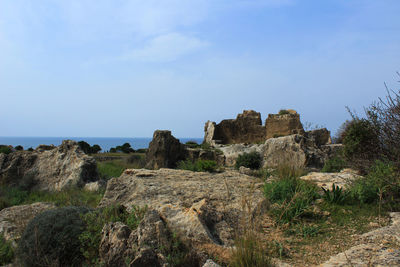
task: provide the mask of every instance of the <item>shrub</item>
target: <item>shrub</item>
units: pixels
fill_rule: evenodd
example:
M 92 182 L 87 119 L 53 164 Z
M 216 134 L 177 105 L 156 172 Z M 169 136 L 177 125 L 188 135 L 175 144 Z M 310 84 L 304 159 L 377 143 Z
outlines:
M 399 198 L 400 189 L 400 185 L 399 172 L 393 162 L 377 160 L 374 164 L 370 169 L 368 175 L 365 177 L 360 178 L 353 182 L 351 186 L 351 194 L 354 199 L 362 203 L 371 203 L 377 200 L 381 197 L 383 199 L 392 201 Z
M 2 235 L 0 235 L 0 265 L 2 266 L 11 263 L 14 257 L 14 250 L 11 244 L 11 242 L 5 240 L 4 236 Z
M 78 144 L 82 151 L 86 154 L 95 154 L 101 151 L 102 150 L 100 146 L 96 144 L 92 146 L 86 142 L 84 141 L 79 141 Z
M 347 162 L 353 167 L 359 170 L 364 173 L 368 170 L 375 160 L 379 157 L 380 153 L 380 149 L 378 145 L 379 141 L 378 139 L 377 130 L 374 126 L 369 120 L 357 118 L 350 122 L 347 127 L 344 133 L 343 142 L 344 147 L 343 150 L 343 154 Z
M 8 154 L 12 152 L 11 148 L 7 146 L 0 146 L 0 153 Z
M 138 149 L 137 148 L 136 153 L 146 153 L 148 149 L 142 148 Z
M 347 164 L 346 165 L 346 161 L 340 156 L 338 155 L 334 157 L 325 161 L 324 166 L 321 171 L 329 173 L 330 172 L 338 172 L 345 168 Z
M 26 150 L 31 152 L 35 150 L 31 147 Z
M 235 166 L 238 170 L 240 166 L 242 166 L 252 169 L 258 169 L 260 168 L 262 163 L 262 159 L 260 153 L 259 153 L 255 151 L 253 152 L 240 154 L 237 159 L 236 162 Z
M 22 146 L 21 145 L 17 145 L 15 148 L 16 151 L 23 151 L 24 150 Z
M 123 223 L 132 229 L 136 229 L 143 218 L 147 208 L 139 208 L 135 206 L 132 209 L 131 213 L 128 213 L 126 209 L 121 205 L 114 205 L 83 214 L 81 217 L 85 223 L 85 229 L 79 236 L 80 246 L 80 250 L 89 265 L 95 265 L 99 263 L 99 252 L 98 250 L 102 235 L 102 230 L 105 224 L 118 221 Z
M 80 215 L 88 212 L 88 209 L 83 207 L 65 207 L 42 212 L 29 222 L 18 244 L 17 257 L 23 266 L 80 266 L 84 256 L 80 253 L 80 243 L 78 237 L 84 231 L 85 225 Z
M 189 170 L 197 172 L 216 172 L 217 170 L 217 164 L 215 161 L 209 160 L 198 160 L 194 162 L 190 161 L 192 160 L 187 160 L 185 161 L 180 161 L 178 164 L 178 169 Z

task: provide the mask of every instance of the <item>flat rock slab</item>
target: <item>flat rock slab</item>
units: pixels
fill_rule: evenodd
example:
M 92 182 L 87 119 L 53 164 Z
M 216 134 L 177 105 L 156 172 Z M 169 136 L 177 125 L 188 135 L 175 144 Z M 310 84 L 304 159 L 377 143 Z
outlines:
M 321 265 L 322 267 L 345 266 L 353 267 L 372 266 L 400 266 L 400 212 L 394 212 L 390 213 L 392 221 L 390 226 L 383 227 L 367 233 L 362 234 L 360 244 L 353 247 L 343 252 L 331 257 L 329 260 Z
M 362 177 L 358 175 L 357 175 L 354 170 L 349 169 L 345 169 L 340 172 L 334 173 L 330 173 L 312 172 L 304 176 L 300 177 L 302 180 L 311 181 L 317 184 L 317 186 L 322 187 L 326 189 L 332 189 L 332 185 L 334 184 L 340 187 L 343 187 L 349 184 L 356 179 Z
M 143 207 L 147 206 L 158 211 L 171 229 L 181 234 L 182 238 L 187 238 L 191 243 L 201 245 L 208 244 L 219 247 L 232 245 L 236 232 L 240 227 L 240 221 L 247 220 L 255 216 L 257 212 L 263 213 L 266 209 L 266 202 L 262 192 L 263 182 L 256 178 L 233 171 L 229 171 L 222 173 L 211 173 L 169 169 L 151 170 L 140 169 L 142 170 L 128 169 L 120 177 L 111 179 L 108 183 L 105 194 L 99 206 L 106 206 L 119 203 L 131 209 L 132 205 Z
M 38 202 L 33 204 L 26 205 L 22 205 L 6 208 L 0 211 L 0 231 L 3 235 L 6 240 L 15 242 L 12 244 L 16 245 L 15 243 L 21 236 L 30 220 L 34 218 L 38 214 L 47 210 L 55 208 L 55 204 Z

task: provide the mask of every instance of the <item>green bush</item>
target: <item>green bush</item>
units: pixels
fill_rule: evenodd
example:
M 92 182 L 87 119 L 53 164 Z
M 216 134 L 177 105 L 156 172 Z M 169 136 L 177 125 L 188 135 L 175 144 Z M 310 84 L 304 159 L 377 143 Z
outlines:
M 394 163 L 386 161 L 377 160 L 374 164 L 370 169 L 368 173 L 365 177 L 360 178 L 353 182 L 350 189 L 353 199 L 357 200 L 362 203 L 371 203 L 377 200 L 381 197 L 382 199 L 392 201 L 399 198 L 400 190 L 400 183 L 399 172 L 396 167 Z
M 193 148 L 200 148 L 201 146 L 201 145 L 194 141 L 187 141 L 185 144 L 186 147 Z
M 132 229 L 136 229 L 143 218 L 147 208 L 139 208 L 135 206 L 132 209 L 131 213 L 128 213 L 126 209 L 121 205 L 114 205 L 89 212 L 81 216 L 85 224 L 85 229 L 79 236 L 80 246 L 80 250 L 86 260 L 86 263 L 90 265 L 95 265 L 99 264 L 99 252 L 98 250 L 102 235 L 102 230 L 105 224 L 113 222 L 122 222 Z
M 0 265 L 2 266 L 11 263 L 14 257 L 14 250 L 11 244 L 11 242 L 6 241 L 3 235 L 0 235 Z
M 343 134 L 343 154 L 345 159 L 350 165 L 352 167 L 357 169 L 363 173 L 366 173 L 369 168 L 373 165 L 374 161 L 378 158 L 380 154 L 379 141 L 378 137 L 377 130 L 374 126 L 369 120 L 357 118 L 350 122 L 347 126 Z
M 270 202 L 275 204 L 271 210 L 272 214 L 278 222 L 288 223 L 293 221 L 303 215 L 315 199 L 319 197 L 317 188 L 314 184 L 301 180 L 296 177 L 287 177 L 283 178 L 279 178 L 269 183 L 265 183 L 264 190 L 265 196 Z
M 25 230 L 19 242 L 17 252 L 17 257 L 22 266 L 81 266 L 84 257 L 80 251 L 80 246 L 79 235 L 85 230 L 85 225 L 80 216 L 88 212 L 88 209 L 83 207 L 64 207 L 43 212 L 30 221 Z
M 345 168 L 346 166 L 346 161 L 340 156 L 336 156 L 332 158 L 325 161 L 324 166 L 321 171 L 324 172 L 328 173 L 331 172 L 338 172 Z
M 11 148 L 7 146 L 0 146 L 0 153 L 8 154 L 12 152 Z
M 258 169 L 260 168 L 262 163 L 262 159 L 260 153 L 259 153 L 255 151 L 253 152 L 240 154 L 237 159 L 236 162 L 235 166 L 238 170 L 241 166 L 252 169 Z
M 211 160 L 198 160 L 194 162 L 191 161 L 191 160 L 188 160 L 184 161 L 180 161 L 178 164 L 178 169 L 189 170 L 197 172 L 216 172 L 218 167 L 216 162 Z

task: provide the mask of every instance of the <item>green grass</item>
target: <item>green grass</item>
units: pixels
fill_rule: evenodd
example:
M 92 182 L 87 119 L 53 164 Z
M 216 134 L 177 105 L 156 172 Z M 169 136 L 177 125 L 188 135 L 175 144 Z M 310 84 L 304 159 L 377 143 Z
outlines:
M 211 160 L 198 160 L 194 162 L 190 161 L 191 160 L 188 160 L 184 161 L 180 161 L 178 164 L 178 169 L 189 170 L 197 172 L 216 172 L 218 167 L 216 162 Z
M 107 180 L 114 177 L 118 177 L 122 174 L 125 169 L 140 168 L 142 167 L 138 162 L 128 163 L 127 160 L 122 160 L 117 160 L 107 161 L 101 162 L 97 161 L 97 166 L 99 173 L 102 178 Z
M 90 192 L 79 188 L 65 190 L 58 192 L 36 191 L 26 191 L 15 188 L 8 188 L 4 187 L 0 189 L 0 209 L 16 205 L 31 204 L 37 202 L 49 202 L 53 203 L 58 206 L 81 206 L 96 207 L 102 198 L 105 191 L 94 192 Z
M 6 241 L 3 235 L 1 233 L 0 238 L 0 265 L 2 266 L 11 263 L 14 257 L 14 250 L 10 242 Z

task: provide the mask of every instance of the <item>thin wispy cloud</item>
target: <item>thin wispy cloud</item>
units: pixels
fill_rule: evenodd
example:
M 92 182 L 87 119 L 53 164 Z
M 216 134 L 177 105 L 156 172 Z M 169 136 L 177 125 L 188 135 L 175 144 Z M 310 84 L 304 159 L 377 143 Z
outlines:
M 167 33 L 153 38 L 149 41 L 142 47 L 134 49 L 128 53 L 119 58 L 122 60 L 129 60 L 149 62 L 164 62 L 173 61 L 183 56 L 197 51 L 208 46 L 208 43 L 197 38 L 188 36 L 178 33 Z

